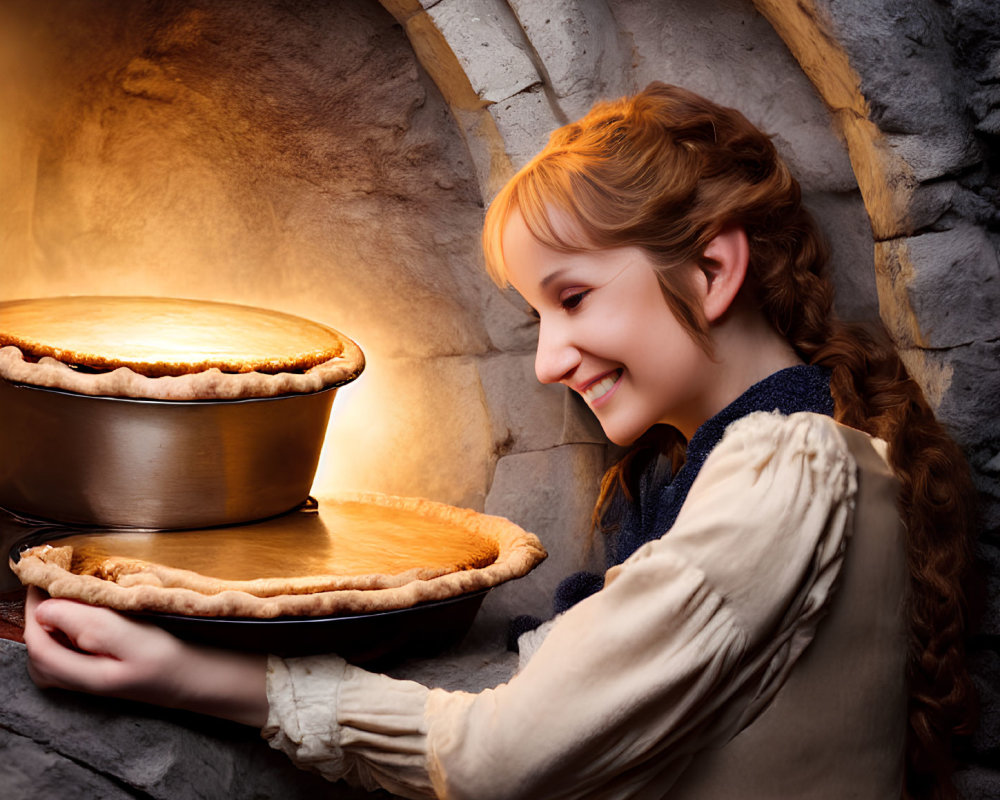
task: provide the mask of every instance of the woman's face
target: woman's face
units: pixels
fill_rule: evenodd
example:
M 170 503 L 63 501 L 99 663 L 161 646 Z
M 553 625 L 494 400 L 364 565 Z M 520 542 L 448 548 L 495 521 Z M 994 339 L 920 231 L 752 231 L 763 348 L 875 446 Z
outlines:
M 629 445 L 654 424 L 667 422 L 689 437 L 712 413 L 708 407 L 708 382 L 711 360 L 675 318 L 666 301 L 649 258 L 642 249 L 630 247 L 567 254 L 544 246 L 533 237 L 519 213 L 513 212 L 503 232 L 503 250 L 509 281 L 538 315 L 540 322 L 535 374 L 542 383 L 563 383 L 581 395 L 596 415 L 609 439 L 619 445 Z

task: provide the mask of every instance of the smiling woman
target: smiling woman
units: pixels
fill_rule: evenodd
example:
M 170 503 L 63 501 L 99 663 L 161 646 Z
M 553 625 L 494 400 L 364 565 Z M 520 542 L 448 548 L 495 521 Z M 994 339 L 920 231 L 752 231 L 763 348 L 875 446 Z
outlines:
M 136 629 L 105 610 L 32 597 L 25 636 L 39 683 L 151 699 L 261 725 L 270 744 L 322 775 L 415 798 L 781 798 L 948 797 L 949 738 L 966 724 L 971 688 L 962 660 L 963 581 L 969 564 L 968 489 L 963 463 L 889 344 L 878 334 L 840 323 L 832 312 L 824 249 L 794 181 L 767 138 L 738 113 L 678 88 L 655 83 L 638 95 L 597 106 L 579 122 L 565 126 L 502 190 L 487 214 L 483 240 L 490 272 L 499 283 L 511 282 L 537 313 L 540 325 L 536 370 L 541 381 L 564 383 L 584 397 L 611 439 L 634 447 L 607 475 L 597 517 L 608 537 L 610 566 L 603 576 L 573 576 L 562 587 L 557 617 L 519 636 L 522 668 L 509 682 L 479 693 L 449 692 L 366 672 L 333 656 L 269 660 L 244 659 L 200 649 L 189 656 L 198 669 L 180 669 L 185 650 L 160 631 Z
M 808 212 L 801 205 L 799 187 L 767 138 L 742 116 L 675 87 L 654 84 L 636 97 L 596 106 L 583 120 L 555 131 L 548 144 L 495 198 L 482 233 L 489 272 L 498 284 L 518 283 L 523 268 L 506 249 L 520 229 L 562 259 L 592 258 L 628 248 L 640 248 L 658 276 L 663 295 L 677 322 L 711 357 L 699 366 L 703 378 L 732 403 L 692 432 L 674 419 L 670 427 L 648 429 L 640 444 L 606 475 L 594 520 L 613 533 L 608 551 L 620 560 L 673 525 L 695 476 L 728 425 L 754 407 L 820 411 L 888 443 L 887 459 L 901 483 L 896 503 L 909 531 L 906 546 L 912 596 L 908 625 L 913 657 L 905 667 L 910 695 L 906 790 L 916 796 L 948 796 L 949 744 L 953 732 L 970 730 L 966 699 L 973 692 L 963 660 L 963 637 L 954 620 L 963 618 L 963 580 L 969 568 L 971 487 L 963 457 L 944 432 L 883 332 L 840 323 L 832 309 L 832 288 L 826 275 L 827 251 Z M 793 397 L 769 384 L 790 371 L 777 372 L 736 399 L 737 390 L 782 366 L 782 360 L 821 366 L 829 410 L 820 397 L 808 400 L 815 375 L 796 386 Z M 677 472 L 664 488 L 658 485 L 673 468 Z M 733 237 L 745 239 L 746 250 L 736 246 Z M 661 339 L 668 350 L 675 340 Z

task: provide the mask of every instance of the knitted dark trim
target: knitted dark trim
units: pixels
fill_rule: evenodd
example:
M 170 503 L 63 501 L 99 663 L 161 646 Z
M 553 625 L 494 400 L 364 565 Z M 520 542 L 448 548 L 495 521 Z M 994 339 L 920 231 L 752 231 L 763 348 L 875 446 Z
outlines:
M 671 478 L 668 458 L 652 459 L 640 474 L 638 502 L 628 503 L 620 494 L 616 499 L 618 515 L 615 534 L 607 542 L 608 567 L 621 563 L 645 543 L 661 537 L 672 527 L 694 481 L 708 456 L 722 438 L 728 426 L 737 420 L 757 411 L 777 411 L 785 415 L 801 412 L 810 412 L 833 416 L 834 405 L 830 390 L 830 372 L 823 367 L 802 365 L 780 370 L 752 386 L 729 405 L 698 428 L 688 444 L 685 463 Z M 584 571 L 571 574 L 559 584 L 554 594 L 553 611 L 557 615 L 603 587 L 603 575 Z M 516 651 L 516 637 L 542 623 L 536 618 L 521 617 L 510 631 L 508 646 Z
M 781 370 L 752 386 L 724 409 L 701 425 L 688 443 L 685 462 L 672 479 L 655 460 L 644 471 L 640 478 L 640 491 L 637 506 L 626 507 L 626 512 L 619 522 L 617 534 L 608 544 L 608 567 L 621 563 L 646 542 L 659 538 L 672 527 L 694 481 L 708 456 L 722 438 L 728 426 L 737 420 L 757 411 L 778 411 L 785 415 L 806 411 L 832 416 L 834 408 L 829 386 L 829 370 L 814 366 L 796 366 Z

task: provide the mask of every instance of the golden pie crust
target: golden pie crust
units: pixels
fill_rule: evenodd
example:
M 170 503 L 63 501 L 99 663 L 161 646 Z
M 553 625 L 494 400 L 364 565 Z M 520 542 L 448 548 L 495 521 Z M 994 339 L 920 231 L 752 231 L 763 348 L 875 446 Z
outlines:
M 123 611 L 168 613 L 202 617 L 273 618 L 369 613 L 399 609 L 482 590 L 526 574 L 547 556 L 538 538 L 506 519 L 419 498 L 404 498 L 374 493 L 354 493 L 321 500 L 322 516 L 301 512 L 264 523 L 191 532 L 99 533 L 62 538 L 27 549 L 11 567 L 22 583 L 40 587 L 53 596 L 70 598 Z
M 332 328 L 289 314 L 242 305 L 179 298 L 70 296 L 0 302 L 0 376 L 11 381 L 93 395 L 172 400 L 234 399 L 316 391 L 353 380 L 364 368 L 364 356 L 354 342 Z

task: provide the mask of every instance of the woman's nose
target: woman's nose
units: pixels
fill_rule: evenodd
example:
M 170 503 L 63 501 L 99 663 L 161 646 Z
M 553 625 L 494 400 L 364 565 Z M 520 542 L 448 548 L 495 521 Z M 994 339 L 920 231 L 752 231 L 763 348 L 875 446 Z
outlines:
M 541 383 L 546 384 L 559 382 L 568 377 L 574 371 L 581 361 L 580 351 L 572 344 L 565 332 L 557 325 L 548 326 L 543 323 L 539 328 L 539 335 L 536 353 L 535 365 L 536 377 Z

